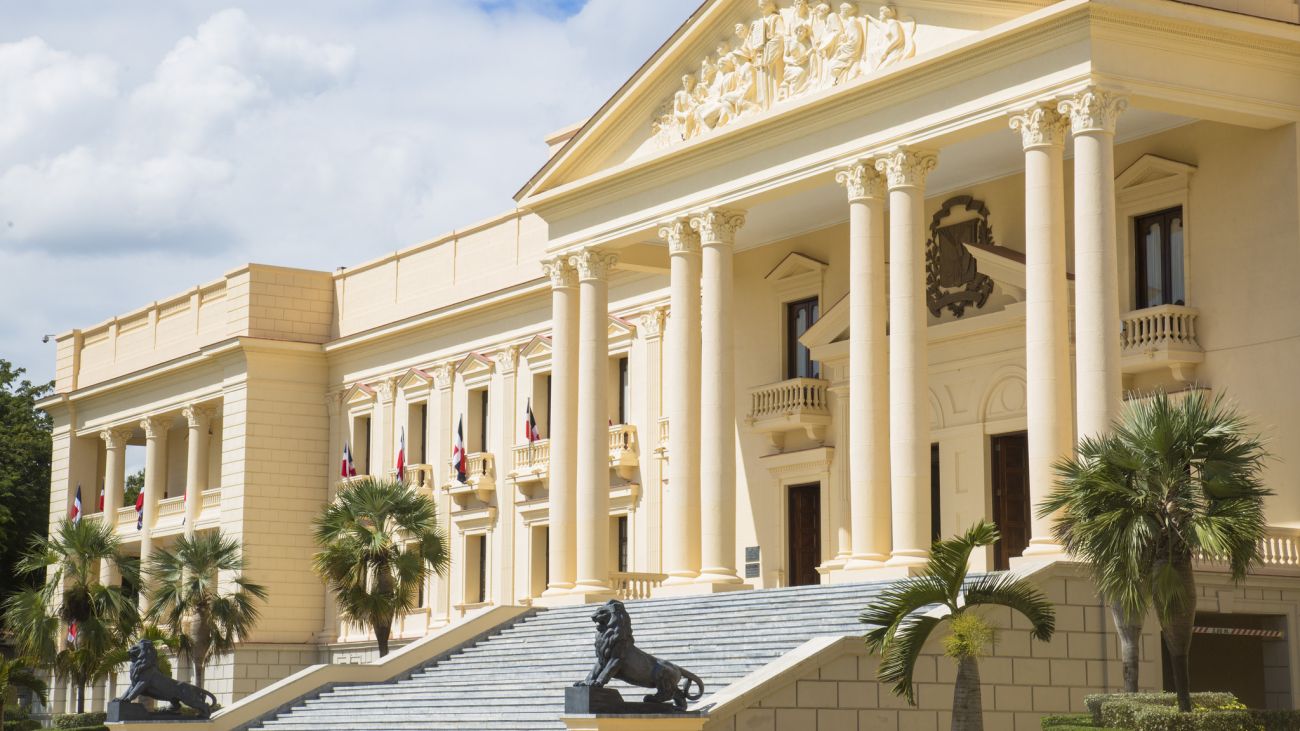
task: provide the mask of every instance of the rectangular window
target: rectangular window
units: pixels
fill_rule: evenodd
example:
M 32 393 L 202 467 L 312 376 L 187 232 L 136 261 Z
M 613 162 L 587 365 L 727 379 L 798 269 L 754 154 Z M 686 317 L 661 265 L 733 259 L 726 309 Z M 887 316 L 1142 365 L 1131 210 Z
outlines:
M 468 409 L 465 438 L 467 451 L 471 453 L 487 452 L 489 428 L 489 400 L 488 389 L 484 388 L 470 391 L 468 395 Z
M 420 424 L 418 448 L 420 464 L 428 464 L 428 456 L 426 452 L 428 441 L 428 415 L 429 411 L 427 401 L 420 404 L 420 412 L 419 416 Z
M 480 536 L 478 539 L 478 588 L 476 601 L 484 604 L 487 600 L 487 545 L 486 536 Z
M 818 297 L 786 303 L 786 378 L 819 378 L 819 364 L 812 359 L 810 350 L 799 342 L 799 338 L 817 321 L 819 314 Z
M 552 375 L 548 373 L 546 376 L 546 401 L 547 407 L 545 411 L 545 435 L 548 439 L 551 434 L 551 413 Z
M 933 443 L 931 447 L 931 527 L 932 541 L 939 541 L 942 536 L 941 511 L 941 499 L 940 447 L 938 443 Z
M 407 423 L 405 431 L 406 440 L 405 451 L 405 460 L 408 465 L 425 464 L 425 448 L 427 428 L 427 403 L 420 403 L 408 406 Z
M 617 545 L 618 547 L 617 572 L 627 572 L 629 564 L 628 557 L 628 519 L 626 515 L 617 517 Z
M 1136 218 L 1134 243 L 1135 263 L 1135 305 L 1139 309 L 1166 304 L 1185 304 L 1184 270 L 1184 230 L 1182 208 L 1176 207 Z
M 618 424 L 627 424 L 630 394 L 629 367 L 629 358 L 623 357 L 618 360 L 619 386 L 618 419 Z
M 357 475 L 369 475 L 370 456 L 371 419 L 369 415 L 359 416 L 353 418 L 350 450 Z

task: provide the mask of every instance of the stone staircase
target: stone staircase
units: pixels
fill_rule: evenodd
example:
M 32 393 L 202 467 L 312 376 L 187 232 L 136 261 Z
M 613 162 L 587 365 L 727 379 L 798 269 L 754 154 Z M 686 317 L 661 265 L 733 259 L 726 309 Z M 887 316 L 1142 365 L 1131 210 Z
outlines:
M 594 625 L 589 618 L 595 605 L 540 610 L 403 678 L 388 683 L 333 687 L 254 727 L 268 731 L 354 731 L 402 729 L 429 731 L 442 729 L 509 730 L 563 729 L 564 688 L 586 676 L 594 661 Z M 706 596 L 627 601 L 637 646 L 690 670 L 705 680 L 705 697 L 691 707 L 708 706 L 711 695 L 815 637 L 863 634 L 857 616 L 889 582 L 737 592 Z M 648 691 L 613 682 L 627 700 L 638 700 Z

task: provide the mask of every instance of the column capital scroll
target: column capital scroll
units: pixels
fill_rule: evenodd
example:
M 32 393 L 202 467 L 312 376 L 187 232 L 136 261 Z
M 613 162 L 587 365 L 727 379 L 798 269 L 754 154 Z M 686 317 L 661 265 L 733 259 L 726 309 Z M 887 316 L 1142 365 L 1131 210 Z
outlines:
M 145 434 L 147 440 L 152 440 L 166 435 L 166 425 L 161 417 L 147 417 L 141 420 L 140 425 Z
M 100 430 L 99 435 L 106 445 L 106 449 L 110 451 L 121 449 L 126 446 L 130 436 L 130 429 L 120 428 L 108 428 Z
M 1089 86 L 1072 97 L 1060 101 L 1057 106 L 1059 112 L 1069 116 L 1073 135 L 1092 132 L 1114 133 L 1118 116 L 1128 107 L 1127 99 L 1102 88 Z
M 692 229 L 689 218 L 681 217 L 660 224 L 659 237 L 667 242 L 670 254 L 700 254 L 700 235 Z
M 698 233 L 701 245 L 734 244 L 736 232 L 744 225 L 746 219 L 743 211 L 720 209 L 709 209 L 689 216 L 690 228 Z
M 493 355 L 493 359 L 498 369 L 504 374 L 512 374 L 516 369 L 518 364 L 520 351 L 519 347 L 512 345 L 497 352 Z
M 212 411 L 210 407 L 198 405 L 188 405 L 182 409 L 182 414 L 186 420 L 187 424 L 189 428 L 201 428 L 207 425 L 212 415 Z
M 579 281 L 606 280 L 610 271 L 619 262 L 619 257 L 615 254 L 611 254 L 595 249 L 587 249 L 569 257 L 569 264 L 577 270 Z
M 430 370 L 435 386 L 441 390 L 447 390 L 451 388 L 453 381 L 455 369 L 453 364 L 449 363 L 443 363 L 434 367 Z
M 928 174 L 936 168 L 938 160 L 937 154 L 931 151 L 906 148 L 899 148 L 886 153 L 875 159 L 875 169 L 885 174 L 889 189 L 908 187 L 922 187 Z
M 559 255 L 542 261 L 543 270 L 550 281 L 553 289 L 561 289 L 577 287 L 577 275 L 575 269 L 570 263 L 570 256 Z
M 1070 121 L 1052 104 L 1039 104 L 1022 111 L 1012 114 L 1009 119 L 1010 129 L 1021 132 L 1023 148 L 1027 150 L 1042 147 L 1064 146 L 1065 131 Z
M 840 168 L 835 173 L 835 181 L 845 188 L 850 203 L 868 199 L 881 197 L 883 192 L 883 180 L 877 171 L 873 160 L 864 158 Z
M 667 319 L 668 311 L 666 307 L 658 307 L 650 311 L 643 313 L 639 318 L 639 329 L 645 336 L 649 340 L 657 339 L 662 337 L 664 329 Z

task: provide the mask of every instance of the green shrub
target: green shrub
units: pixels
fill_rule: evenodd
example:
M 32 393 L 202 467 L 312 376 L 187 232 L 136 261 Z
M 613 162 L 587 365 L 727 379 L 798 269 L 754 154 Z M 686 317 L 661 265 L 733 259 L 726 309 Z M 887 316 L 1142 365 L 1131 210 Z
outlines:
M 3 731 L 34 731 L 41 728 L 41 722 L 29 719 L 20 719 L 16 720 L 8 720 L 3 723 Z
M 1059 725 L 1051 727 L 1051 731 L 1126 731 L 1122 729 L 1101 728 L 1090 725 Z
M 103 725 L 106 720 L 106 713 L 102 712 L 90 712 L 86 713 L 81 713 L 65 714 L 59 715 L 54 718 L 54 727 L 59 729 L 70 730 Z
M 1250 712 L 1245 710 L 1195 710 L 1190 713 L 1182 713 L 1175 707 L 1160 705 L 1139 706 L 1135 714 L 1135 724 L 1131 727 L 1139 731 L 1256 731 Z
M 1085 704 L 1093 720 L 1093 725 L 1103 725 L 1122 728 L 1134 728 L 1132 715 L 1133 710 L 1129 708 L 1117 708 L 1113 713 L 1112 721 L 1107 721 L 1103 713 L 1103 707 L 1115 703 L 1128 703 L 1136 706 L 1160 706 L 1175 707 L 1177 703 L 1176 693 L 1138 693 L 1134 694 L 1114 693 L 1089 695 L 1085 697 Z M 1233 694 L 1226 692 L 1198 692 L 1191 695 L 1193 706 L 1199 709 L 1236 710 L 1244 708 Z M 1114 720 L 1122 720 L 1124 723 L 1115 723 Z
M 1058 715 L 1050 715 L 1044 716 L 1040 721 L 1042 729 L 1065 727 L 1093 727 L 1093 720 L 1090 714 L 1060 714 Z
M 1264 731 L 1300 731 L 1300 711 L 1294 710 L 1250 710 L 1254 724 Z
M 100 724 L 102 725 L 97 725 L 77 727 L 67 729 L 63 729 L 63 731 L 108 731 L 108 726 Z

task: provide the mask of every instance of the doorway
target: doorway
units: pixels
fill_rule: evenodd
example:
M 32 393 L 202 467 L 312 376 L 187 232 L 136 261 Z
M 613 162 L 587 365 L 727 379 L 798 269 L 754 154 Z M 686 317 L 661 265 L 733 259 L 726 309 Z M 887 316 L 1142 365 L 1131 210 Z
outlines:
M 1028 545 L 1030 536 L 1030 507 L 1028 477 L 1028 456 L 1027 433 L 1022 432 L 991 437 L 991 446 L 993 469 L 992 501 L 994 521 L 997 525 L 1002 537 L 994 546 L 994 570 L 1007 570 L 1011 558 L 1020 556 Z
M 788 529 L 787 543 L 789 548 L 788 563 L 788 586 L 820 584 L 820 576 L 816 569 L 821 561 L 820 527 L 820 499 L 821 487 L 819 483 L 789 486 L 787 495 L 788 505 L 787 517 Z

